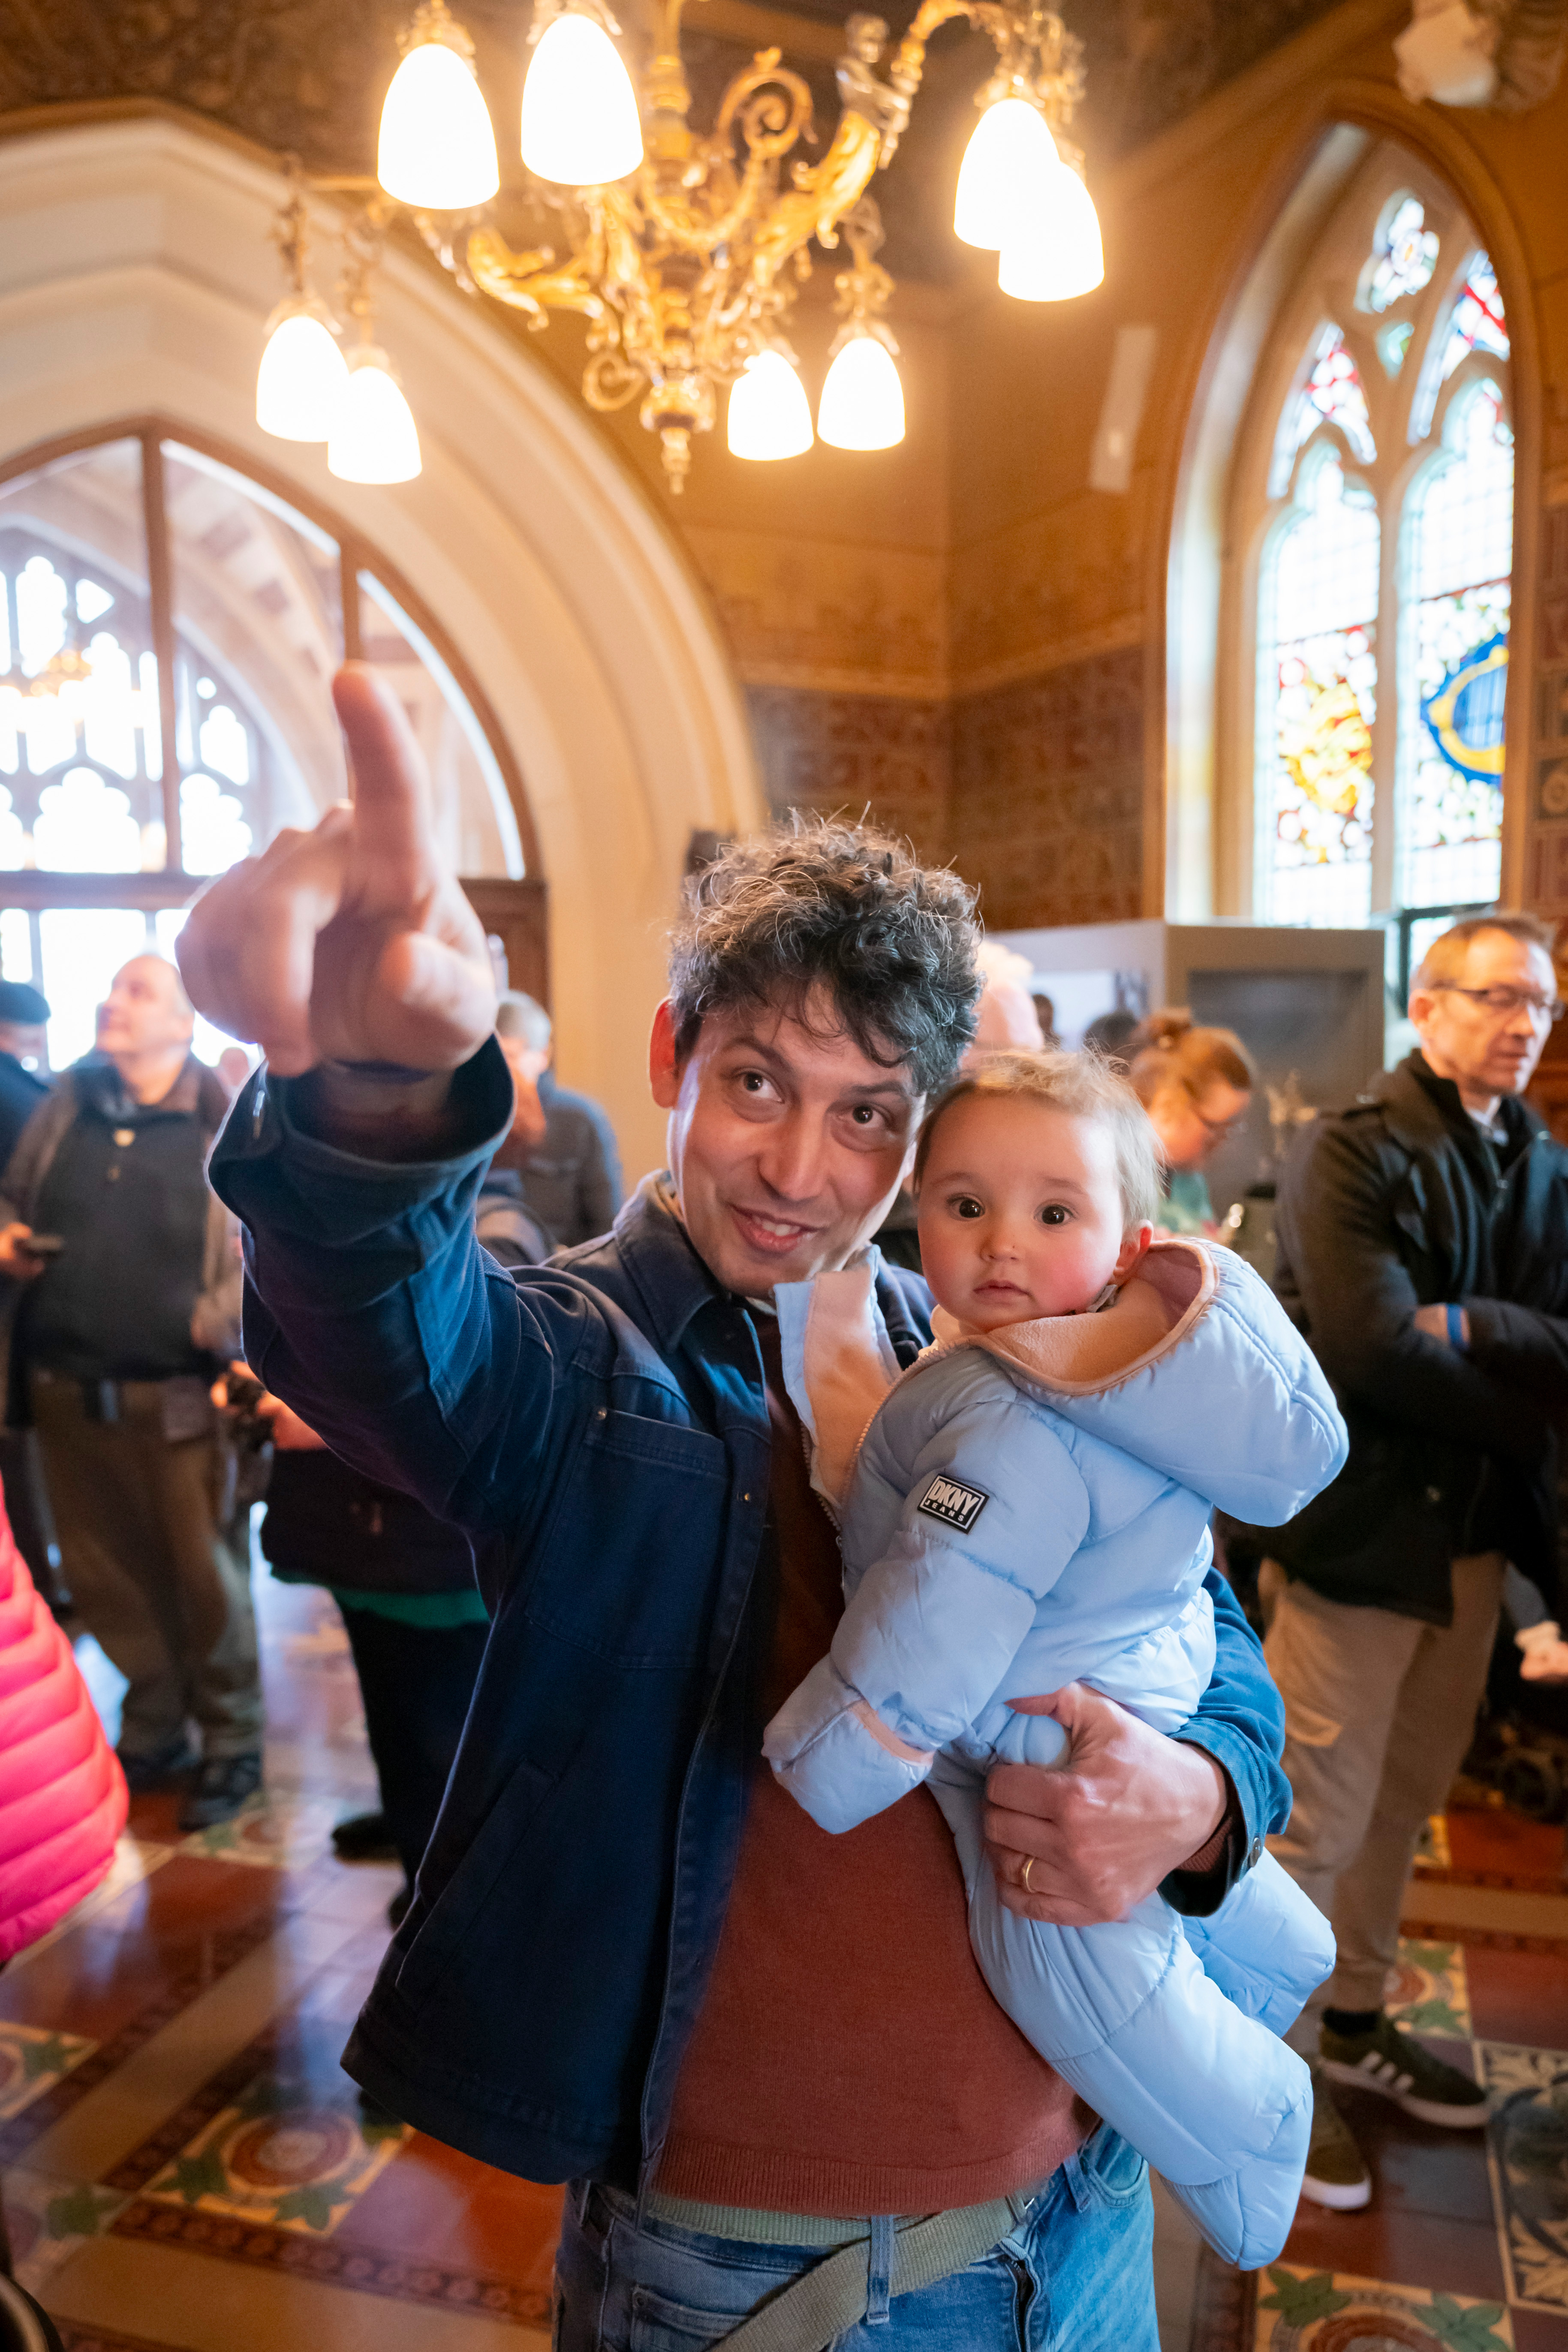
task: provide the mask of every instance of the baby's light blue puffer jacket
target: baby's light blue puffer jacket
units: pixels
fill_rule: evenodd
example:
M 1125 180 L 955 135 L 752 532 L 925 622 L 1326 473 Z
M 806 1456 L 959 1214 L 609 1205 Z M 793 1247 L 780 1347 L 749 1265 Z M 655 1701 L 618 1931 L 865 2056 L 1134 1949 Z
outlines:
M 1212 2245 L 1246 2268 L 1276 2257 L 1296 2209 L 1312 2108 L 1307 2068 L 1278 2038 L 1332 1963 L 1329 1925 L 1266 1853 L 1208 1921 L 1183 1923 L 1155 1894 L 1122 1920 L 1076 1929 L 1030 1923 L 1005 1910 L 980 1847 L 983 1777 L 993 1759 L 1055 1763 L 1064 1738 L 1051 1717 L 1016 1714 L 1005 1702 L 1085 1678 L 1167 1733 L 1182 1728 L 1213 1669 L 1213 1619 L 1203 1591 L 1213 1506 L 1264 1524 L 1285 1520 L 1337 1473 L 1347 1451 L 1343 1426 L 1316 1362 L 1256 1274 L 1228 1250 L 1184 1240 L 1157 1245 L 1108 1309 L 976 1335 L 937 1315 L 938 1344 L 888 1390 L 858 1447 L 847 1433 L 888 1378 L 867 1269 L 777 1293 L 786 1378 L 814 1440 L 814 1475 L 841 1508 L 847 1606 L 830 1649 L 768 1726 L 763 1747 L 781 1781 L 825 1829 L 847 1831 L 929 1778 L 959 1845 L 976 1956 L 996 1998 L 1080 2095 L 1156 2166 Z
M 1168 1731 L 1190 1716 L 1212 1664 L 1212 1628 L 1194 1608 L 1212 1553 L 1207 1524 L 1214 1506 L 1264 1525 L 1288 1520 L 1336 1474 L 1345 1457 L 1344 1428 L 1318 1363 L 1262 1281 L 1233 1251 L 1177 1240 L 1156 1245 L 1109 1309 L 971 1335 L 938 1309 L 937 1344 L 891 1387 L 867 1430 L 839 1507 L 848 1608 L 831 1654 L 770 1726 L 766 1750 L 803 1803 L 827 1827 L 843 1830 L 888 1803 L 887 1755 L 869 1754 L 862 1804 L 840 1755 L 828 1790 L 814 1793 L 802 1751 L 853 1698 L 867 1703 L 899 1739 L 921 1751 L 956 1745 L 983 1762 L 993 1750 L 1010 1697 L 1087 1678 Z M 820 1453 L 843 1454 L 823 1423 L 826 1355 L 842 1353 L 841 1331 L 816 1331 L 832 1297 L 820 1284 L 777 1294 L 791 1387 L 805 1390 Z M 856 1597 L 869 1571 L 877 1591 Z

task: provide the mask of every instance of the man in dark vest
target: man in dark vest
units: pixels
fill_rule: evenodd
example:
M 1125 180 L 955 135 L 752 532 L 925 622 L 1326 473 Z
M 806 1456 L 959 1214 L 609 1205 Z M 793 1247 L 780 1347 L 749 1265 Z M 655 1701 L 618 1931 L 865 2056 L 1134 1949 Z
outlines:
M 0 1270 L 12 1292 L 10 1400 L 12 1423 L 35 1423 L 68 1585 L 79 1617 L 127 1679 L 119 1751 L 133 1792 L 194 1779 L 180 1820 L 192 1830 L 228 1818 L 260 1786 L 262 1717 L 247 1527 L 224 1524 L 224 1446 L 209 1390 L 214 1373 L 237 1351 L 240 1277 L 237 1230 L 205 1181 L 205 1157 L 228 1108 L 226 1089 L 191 1052 L 194 1016 L 174 965 L 150 954 L 127 963 L 98 1012 L 97 1049 L 66 1073 L 30 1119 L 7 1168 L 0 1207 Z
M 1304 2194 L 1331 2210 L 1365 2205 L 1372 2178 L 1323 2078 L 1370 2088 L 1425 2124 L 1473 2128 L 1487 2120 L 1487 2098 L 1473 2078 L 1396 2029 L 1383 2008 L 1385 1978 L 1396 1958 L 1401 1902 L 1421 1827 L 1442 1808 L 1471 1737 L 1495 1635 L 1505 1564 L 1510 1560 L 1556 1599 L 1556 1423 L 1568 1402 L 1568 1156 L 1521 1100 L 1559 1006 L 1548 929 L 1532 916 L 1498 912 L 1457 923 L 1426 950 L 1408 1005 L 1421 1045 L 1342 1115 L 1316 1121 L 1287 1163 L 1278 1206 L 1277 1288 L 1331 1380 L 1352 1438 L 1342 1475 L 1270 1543 L 1262 1585 L 1275 1604 L 1265 1654 L 1285 1699 L 1293 1813 L 1274 1850 L 1335 1926 L 1339 1965 L 1292 2036 L 1315 2065 L 1318 2099 Z

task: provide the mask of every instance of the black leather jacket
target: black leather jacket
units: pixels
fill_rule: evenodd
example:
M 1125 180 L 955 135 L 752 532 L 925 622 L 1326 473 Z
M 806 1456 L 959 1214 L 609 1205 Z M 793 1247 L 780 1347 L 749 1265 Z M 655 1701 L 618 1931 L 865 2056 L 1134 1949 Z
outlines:
M 1283 1173 L 1278 1203 L 1276 1289 L 1331 1379 L 1352 1435 L 1351 1457 L 1341 1475 L 1287 1528 L 1270 1533 L 1269 1548 L 1289 1571 L 1329 1597 L 1445 1625 L 1452 1620 L 1451 1559 L 1498 1548 L 1552 1596 L 1555 1589 L 1556 1436 L 1568 1400 L 1568 1155 L 1522 1102 L 1504 1100 L 1507 1143 L 1494 1147 L 1465 1109 L 1455 1085 L 1436 1076 L 1416 1051 L 1342 1113 L 1321 1118 L 1304 1132 Z M 1471 1337 L 1464 1352 L 1417 1331 L 1411 1318 L 1416 1306 L 1454 1301 L 1467 1308 Z

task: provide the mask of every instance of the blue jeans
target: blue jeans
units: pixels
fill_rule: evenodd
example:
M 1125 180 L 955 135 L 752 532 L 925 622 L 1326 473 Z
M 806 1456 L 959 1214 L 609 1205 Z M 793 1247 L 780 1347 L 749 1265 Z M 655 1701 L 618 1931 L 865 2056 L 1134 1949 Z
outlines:
M 1158 2352 L 1152 2271 L 1152 2206 L 1145 2161 L 1106 2126 L 1051 2177 L 1024 2221 L 990 2254 L 927 2289 L 893 2298 L 885 2323 L 863 2321 L 836 2339 L 835 2352 Z M 731 2332 L 759 2302 L 825 2258 L 821 2251 L 721 2240 L 650 2219 L 637 2228 L 633 2200 L 617 2191 L 579 2181 L 568 2192 L 555 2278 L 554 2352 L 704 2352 Z

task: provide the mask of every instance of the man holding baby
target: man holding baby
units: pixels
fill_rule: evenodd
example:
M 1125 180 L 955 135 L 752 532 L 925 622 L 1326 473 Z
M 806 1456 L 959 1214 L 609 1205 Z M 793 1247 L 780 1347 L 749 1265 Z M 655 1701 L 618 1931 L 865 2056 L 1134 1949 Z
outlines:
M 358 799 L 212 885 L 180 943 L 192 999 L 268 1055 L 214 1153 L 212 1181 L 247 1227 L 247 1359 L 357 1468 L 404 1486 L 472 1535 L 493 1625 L 466 1734 L 416 1894 L 346 2054 L 351 2072 L 395 2114 L 477 2157 L 531 2179 L 570 2180 L 557 2282 L 557 2343 L 568 2352 L 720 2342 L 773 2346 L 1155 2347 L 1146 2166 L 1036 2052 L 990 1995 L 971 1952 L 960 1864 L 941 1814 L 921 1789 L 837 1838 L 817 1827 L 763 1764 L 762 1726 L 827 1647 L 843 1606 L 835 1528 L 812 1487 L 771 1306 L 775 1287 L 845 1265 L 879 1224 L 908 1166 L 925 1103 L 952 1079 L 973 1030 L 977 940 L 969 892 L 869 828 L 815 825 L 731 849 L 702 877 L 672 945 L 671 993 L 654 1021 L 649 1079 L 669 1118 L 669 1172 L 646 1181 L 606 1236 L 512 1279 L 474 1244 L 470 1200 L 512 1108 L 481 932 L 434 847 L 416 753 L 392 697 L 353 668 L 337 682 Z M 1216 1662 L 1194 1715 L 1170 1738 L 1081 1685 L 1042 1696 L 1070 1743 L 1064 1769 L 1005 1765 L 990 1778 L 985 1859 L 1013 1915 L 1076 1927 L 1121 1918 L 1159 1887 L 1180 1912 L 1213 1915 L 1285 1818 L 1280 1712 L 1256 1647 L 1221 1580 L 1209 1576 Z M 892 1357 L 907 1367 L 929 1339 L 929 1297 L 918 1277 L 882 1271 L 876 1299 Z

